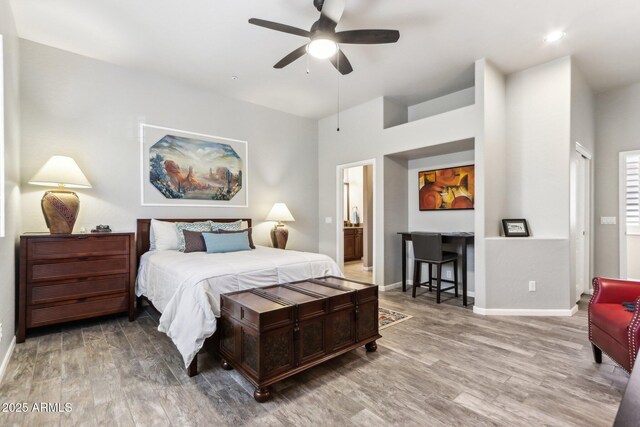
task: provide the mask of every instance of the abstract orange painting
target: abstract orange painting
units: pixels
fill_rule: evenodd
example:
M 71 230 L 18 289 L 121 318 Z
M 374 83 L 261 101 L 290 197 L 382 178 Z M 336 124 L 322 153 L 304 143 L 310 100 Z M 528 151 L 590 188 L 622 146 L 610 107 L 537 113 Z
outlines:
M 457 167 L 425 171 L 419 172 L 419 207 L 420 211 L 438 210 L 449 210 L 474 209 L 474 186 L 475 180 L 474 169 L 474 165 L 468 165 Z

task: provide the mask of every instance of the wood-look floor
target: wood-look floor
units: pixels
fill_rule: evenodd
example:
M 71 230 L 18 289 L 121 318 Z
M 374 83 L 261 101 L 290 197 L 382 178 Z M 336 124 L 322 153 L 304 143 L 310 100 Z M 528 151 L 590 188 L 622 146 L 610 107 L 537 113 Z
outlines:
M 344 262 L 344 276 L 351 279 L 371 283 L 373 283 L 373 271 L 363 269 L 363 261 L 353 261 L 351 262 Z
M 134 425 L 301 426 L 310 425 L 415 426 L 486 425 L 521 426 L 552 425 L 611 426 L 628 376 L 607 358 L 601 366 L 593 362 L 587 336 L 585 301 L 576 317 L 565 318 L 478 317 L 454 299 L 436 306 L 432 295 L 421 294 L 415 299 L 397 290 L 381 294 L 382 306 L 413 315 L 412 319 L 383 330 L 377 353 L 357 350 L 275 385 L 272 402 L 257 404 L 251 396 L 252 388 L 236 371 L 223 371 L 218 360 L 207 353 L 199 354 L 200 376 L 187 378 L 180 357 L 169 339 L 157 330 L 156 315 L 148 309 L 132 324 L 124 317 L 92 321 L 30 335 L 25 343 L 17 346 L 0 389 L 0 402 L 71 402 L 74 408 L 71 413 L 0 414 L 0 425 Z

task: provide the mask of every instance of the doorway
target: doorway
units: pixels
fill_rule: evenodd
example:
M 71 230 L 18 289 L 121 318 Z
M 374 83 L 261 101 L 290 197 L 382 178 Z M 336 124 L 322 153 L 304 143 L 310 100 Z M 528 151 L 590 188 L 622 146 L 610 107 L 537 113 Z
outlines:
M 577 142 L 576 147 L 577 154 L 576 159 L 576 213 L 575 258 L 576 302 L 580 301 L 582 295 L 590 293 L 591 263 L 591 236 L 592 220 L 591 207 L 592 203 L 591 194 L 591 154 Z
M 620 173 L 619 184 L 619 218 L 620 222 L 619 226 L 620 258 L 620 278 L 632 280 L 640 280 L 640 265 L 636 262 L 640 254 L 640 214 L 639 210 L 640 194 L 640 151 L 620 152 L 619 173 Z
M 337 231 L 337 262 L 347 278 L 373 283 L 374 279 L 375 239 L 374 235 L 375 225 L 374 207 L 375 203 L 375 160 L 370 160 L 337 166 L 337 199 L 338 203 L 336 227 Z

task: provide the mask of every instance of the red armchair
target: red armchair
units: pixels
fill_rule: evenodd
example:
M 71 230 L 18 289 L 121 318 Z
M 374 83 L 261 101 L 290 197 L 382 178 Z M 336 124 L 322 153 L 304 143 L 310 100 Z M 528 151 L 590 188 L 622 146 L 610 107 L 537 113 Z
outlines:
M 589 338 L 592 344 L 595 362 L 602 363 L 602 351 L 606 354 L 630 374 L 638 354 L 640 343 L 640 282 L 595 277 L 593 281 L 593 295 L 589 303 Z M 633 302 L 635 306 L 635 313 L 624 310 L 623 302 Z

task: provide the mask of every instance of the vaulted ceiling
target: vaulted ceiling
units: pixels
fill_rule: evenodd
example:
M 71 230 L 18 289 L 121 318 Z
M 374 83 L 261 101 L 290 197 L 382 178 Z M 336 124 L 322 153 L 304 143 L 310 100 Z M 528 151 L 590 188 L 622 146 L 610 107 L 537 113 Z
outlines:
M 517 71 L 570 53 L 594 90 L 599 91 L 640 81 L 640 0 L 347 0 L 346 9 L 337 29 L 384 28 L 401 30 L 398 44 L 374 46 L 343 45 L 355 71 L 341 78 L 327 60 L 308 59 L 303 58 L 282 70 L 271 68 L 277 61 L 304 42 L 301 38 L 249 25 L 248 18 L 257 17 L 308 29 L 319 15 L 311 0 L 111 0 L 11 0 L 20 37 L 104 61 L 176 79 L 192 85 L 209 88 L 220 94 L 302 116 L 320 118 L 335 112 L 339 83 L 342 108 L 350 107 L 382 95 L 389 96 L 409 105 L 473 85 L 472 63 L 477 59 L 487 57 L 506 73 Z M 557 29 L 565 31 L 567 36 L 555 44 L 543 43 L 544 34 Z

